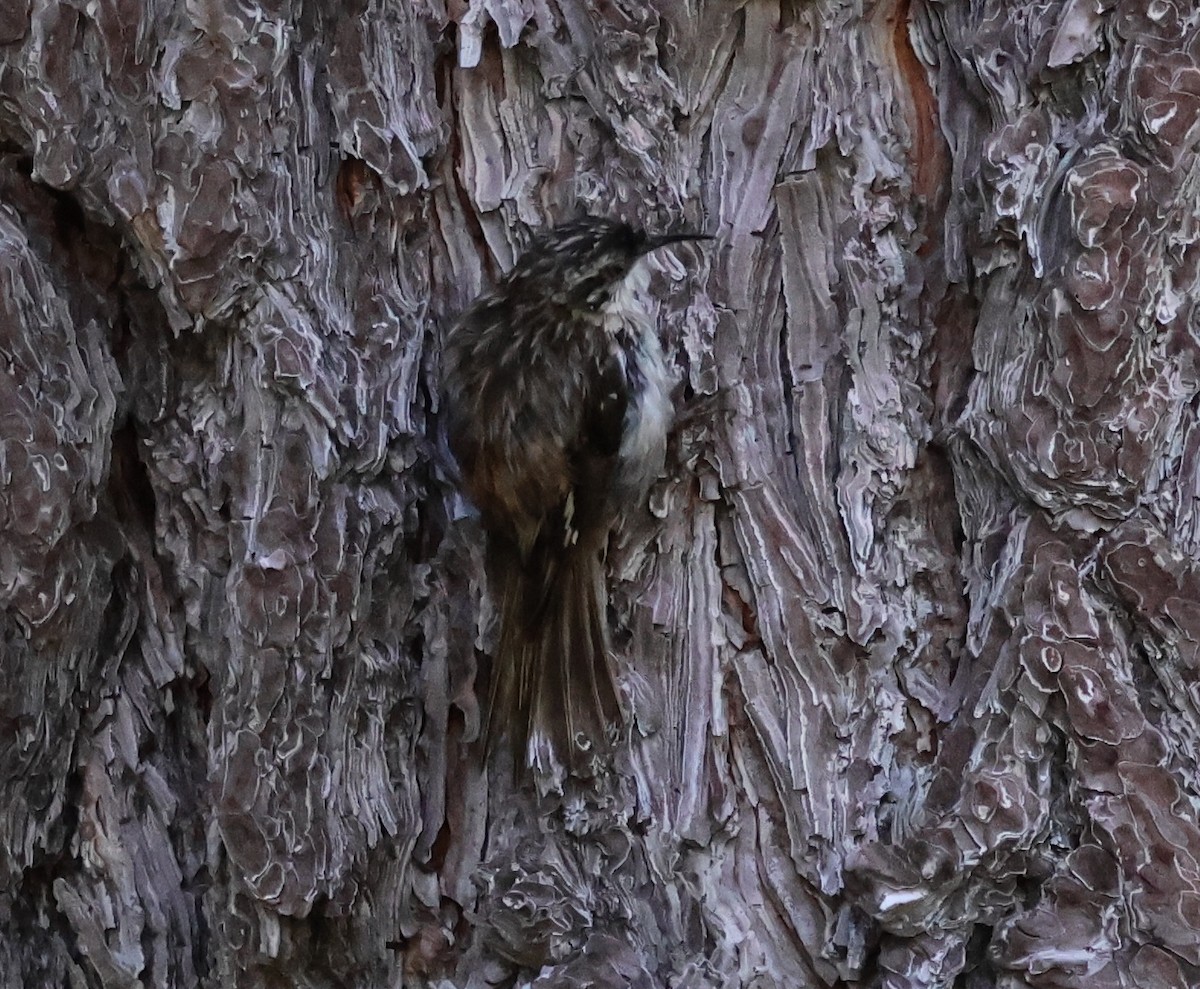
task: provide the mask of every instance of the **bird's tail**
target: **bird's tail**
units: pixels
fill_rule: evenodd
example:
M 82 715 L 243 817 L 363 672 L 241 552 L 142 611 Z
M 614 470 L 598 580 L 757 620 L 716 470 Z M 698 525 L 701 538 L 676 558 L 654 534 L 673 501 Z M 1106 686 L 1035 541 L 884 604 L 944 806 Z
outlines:
M 606 590 L 600 553 L 577 544 L 560 557 L 553 568 L 537 565 L 511 568 L 501 579 L 501 637 L 493 667 L 486 728 L 489 749 L 499 736 L 507 734 L 513 750 L 515 770 L 531 764 L 547 770 L 555 764 L 578 771 L 588 763 L 590 754 L 605 747 L 612 729 L 621 725 L 623 717 L 610 659 L 606 626 Z

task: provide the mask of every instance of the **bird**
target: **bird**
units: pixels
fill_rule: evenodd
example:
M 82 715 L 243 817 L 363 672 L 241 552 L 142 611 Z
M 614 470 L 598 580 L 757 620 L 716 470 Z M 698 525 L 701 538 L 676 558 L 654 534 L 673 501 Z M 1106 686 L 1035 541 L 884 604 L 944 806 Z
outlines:
M 566 766 L 578 772 L 615 737 L 625 720 L 608 644 L 605 557 L 609 534 L 618 514 L 635 505 L 661 471 L 672 410 L 661 342 L 650 320 L 623 319 L 613 308 L 613 295 L 641 257 L 671 244 L 712 239 L 694 231 L 654 236 L 623 220 L 586 216 L 542 231 L 493 289 L 475 299 L 448 330 L 442 350 L 448 445 L 458 465 L 461 488 L 479 514 L 486 541 L 484 565 L 501 620 L 482 732 L 487 752 L 506 734 L 512 746 L 514 768 Z

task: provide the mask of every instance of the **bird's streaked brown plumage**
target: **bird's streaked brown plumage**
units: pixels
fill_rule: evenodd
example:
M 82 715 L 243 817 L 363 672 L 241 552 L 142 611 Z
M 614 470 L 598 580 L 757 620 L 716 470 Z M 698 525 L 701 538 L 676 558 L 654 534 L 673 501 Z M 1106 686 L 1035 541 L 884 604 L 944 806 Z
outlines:
M 637 497 L 660 468 L 669 411 L 661 347 L 654 332 L 636 334 L 604 313 L 611 294 L 641 256 L 670 242 L 702 238 L 692 233 L 654 239 L 624 222 L 589 217 L 545 232 L 492 291 L 479 297 L 458 320 L 447 337 L 444 356 L 450 446 L 459 464 L 464 489 L 480 513 L 488 541 L 487 566 L 502 618 L 487 714 L 488 738 L 508 733 L 518 762 L 553 758 L 572 767 L 622 722 L 622 710 L 609 656 L 603 559 L 609 531 L 622 500 Z

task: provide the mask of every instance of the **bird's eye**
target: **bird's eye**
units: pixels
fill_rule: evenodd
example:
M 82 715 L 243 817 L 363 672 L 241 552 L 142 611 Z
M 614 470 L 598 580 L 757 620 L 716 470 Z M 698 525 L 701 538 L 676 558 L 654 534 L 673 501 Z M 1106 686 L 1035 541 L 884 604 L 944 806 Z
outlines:
M 637 231 L 628 224 L 621 223 L 616 226 L 611 235 L 611 240 L 614 247 L 628 254 L 636 253 L 641 245 L 641 239 Z

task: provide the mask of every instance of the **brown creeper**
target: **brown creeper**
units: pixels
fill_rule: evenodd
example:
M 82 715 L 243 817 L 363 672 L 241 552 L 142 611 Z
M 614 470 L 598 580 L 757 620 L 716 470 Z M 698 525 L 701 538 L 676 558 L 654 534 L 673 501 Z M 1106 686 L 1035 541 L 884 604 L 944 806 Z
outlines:
M 609 531 L 618 513 L 641 498 L 661 467 L 670 412 L 661 344 L 652 326 L 635 333 L 632 322 L 605 316 L 610 296 L 641 256 L 670 243 L 709 238 L 690 233 L 653 237 L 623 222 L 589 217 L 544 232 L 491 292 L 478 297 L 449 331 L 444 352 L 449 444 L 460 466 L 464 489 L 480 513 L 487 538 L 487 569 L 500 610 L 501 628 L 486 718 L 488 739 L 508 733 L 516 760 L 546 761 L 548 745 L 559 760 L 575 765 L 580 752 L 598 744 L 623 717 L 608 653 L 604 559 Z

